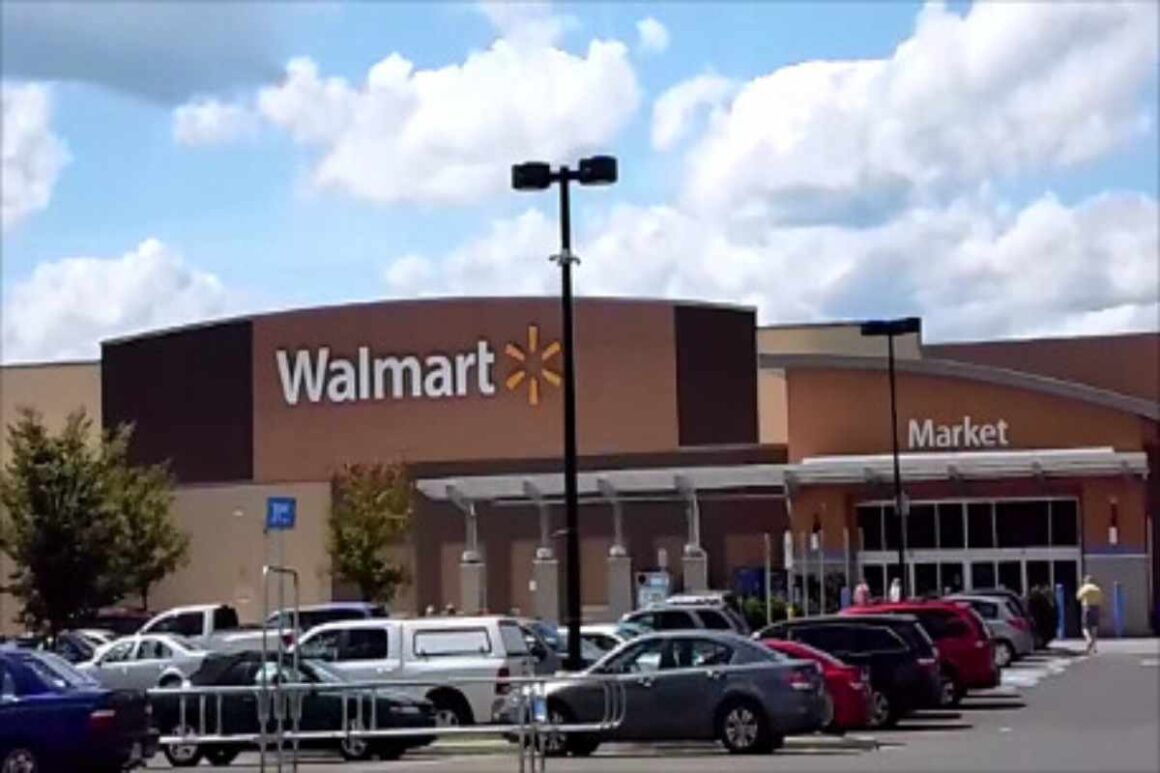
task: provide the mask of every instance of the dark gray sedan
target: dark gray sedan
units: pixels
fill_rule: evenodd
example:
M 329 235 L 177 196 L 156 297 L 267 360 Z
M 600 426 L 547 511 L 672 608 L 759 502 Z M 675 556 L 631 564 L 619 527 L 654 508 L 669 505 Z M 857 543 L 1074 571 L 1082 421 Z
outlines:
M 622 645 L 583 673 L 589 676 L 611 675 L 623 679 L 625 703 L 623 723 L 606 733 L 554 734 L 547 741 L 548 754 L 590 755 L 603 741 L 718 740 L 732 753 L 767 753 L 781 745 L 785 735 L 816 732 L 830 721 L 832 708 L 819 667 L 815 663 L 788 659 L 740 636 L 729 632 L 701 630 L 666 632 L 644 635 Z M 604 721 L 606 693 L 597 681 L 559 680 L 546 686 L 546 708 L 549 724 L 598 723 Z M 513 720 L 518 698 L 512 695 L 500 712 L 503 721 Z

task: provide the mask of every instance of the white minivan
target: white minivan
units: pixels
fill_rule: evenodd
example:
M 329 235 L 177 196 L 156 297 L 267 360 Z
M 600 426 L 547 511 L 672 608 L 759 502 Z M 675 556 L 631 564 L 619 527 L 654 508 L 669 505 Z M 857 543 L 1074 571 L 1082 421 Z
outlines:
M 497 616 L 464 617 L 450 616 L 408 619 L 373 619 L 340 621 L 316 626 L 301 636 L 297 644 L 299 657 L 327 660 L 333 669 L 351 681 L 432 680 L 431 684 L 397 688 L 409 694 L 425 697 L 435 705 L 438 725 L 464 725 L 490 722 L 497 703 L 509 689 L 503 678 L 533 675 L 541 653 L 532 651 L 539 648 L 516 619 Z M 463 677 L 487 680 L 470 683 L 454 682 Z

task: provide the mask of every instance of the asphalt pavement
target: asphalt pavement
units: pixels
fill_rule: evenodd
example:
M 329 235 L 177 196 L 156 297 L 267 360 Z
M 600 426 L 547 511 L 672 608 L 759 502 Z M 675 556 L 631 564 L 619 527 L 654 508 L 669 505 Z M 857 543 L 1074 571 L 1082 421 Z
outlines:
M 936 770 L 945 773 L 960 771 L 1092 771 L 1157 773 L 1160 769 L 1160 642 L 1152 639 L 1105 642 L 1096 656 L 1082 656 L 1078 642 L 1064 642 L 1048 653 L 1038 654 L 1004 671 L 1002 688 L 968 696 L 957 710 L 926 712 L 903 721 L 896 729 L 849 735 L 845 738 L 795 737 L 771 757 L 732 757 L 710 745 L 668 745 L 608 744 L 589 759 L 549 759 L 549 773 L 702 773 L 706 770 L 740 773 L 775 770 L 814 771 L 887 771 L 901 773 Z M 304 757 L 297 768 L 304 773 L 385 773 L 389 771 L 512 773 L 517 770 L 515 751 L 490 741 L 442 743 L 396 762 L 345 764 L 335 757 Z M 244 755 L 225 771 L 257 771 L 256 755 Z M 149 767 L 166 768 L 165 759 L 158 754 Z

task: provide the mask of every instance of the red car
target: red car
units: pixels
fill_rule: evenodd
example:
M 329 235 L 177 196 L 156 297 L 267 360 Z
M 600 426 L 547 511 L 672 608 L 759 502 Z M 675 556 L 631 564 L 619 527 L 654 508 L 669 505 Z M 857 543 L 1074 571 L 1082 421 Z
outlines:
M 762 640 L 763 646 L 794 659 L 817 662 L 821 667 L 825 684 L 833 705 L 833 718 L 827 730 L 840 731 L 866 727 L 869 719 L 871 693 L 867 676 L 860 667 L 848 665 L 834 656 L 803 643 L 777 639 Z
M 938 601 L 912 600 L 896 603 L 879 603 L 848 608 L 840 613 L 848 615 L 871 614 L 907 614 L 915 616 L 937 646 L 944 674 L 942 705 L 957 705 L 967 690 L 992 688 L 1000 685 L 1000 672 L 994 661 L 993 647 L 984 624 L 977 614 L 954 603 Z

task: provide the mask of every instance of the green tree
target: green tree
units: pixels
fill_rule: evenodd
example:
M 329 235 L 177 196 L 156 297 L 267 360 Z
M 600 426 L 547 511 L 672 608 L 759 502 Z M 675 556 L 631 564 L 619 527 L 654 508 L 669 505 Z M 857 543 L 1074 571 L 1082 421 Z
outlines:
M 69 416 L 60 434 L 50 435 L 38 413 L 22 409 L 16 422 L 7 429 L 11 458 L 0 476 L 0 502 L 4 510 L 0 528 L 0 547 L 16 564 L 7 589 L 22 601 L 22 621 L 31 628 L 55 634 L 76 618 L 118 600 L 122 592 L 117 555 L 119 520 L 112 508 L 109 482 L 99 445 L 89 442 L 93 423 L 80 411 Z
M 410 581 L 405 567 L 390 560 L 386 549 L 404 540 L 410 529 L 413 506 L 413 486 L 404 464 L 347 464 L 332 478 L 332 505 L 328 523 L 328 550 L 333 575 L 340 580 L 357 586 L 363 601 L 391 602 L 399 587 Z
M 188 561 L 190 537 L 176 527 L 171 514 L 173 479 L 166 465 L 133 466 L 128 462 L 127 451 L 132 430 L 123 426 L 106 439 L 103 459 L 112 487 L 113 509 L 119 518 L 118 555 L 121 565 L 121 576 L 126 588 L 139 596 L 142 609 L 148 609 L 150 588 Z

